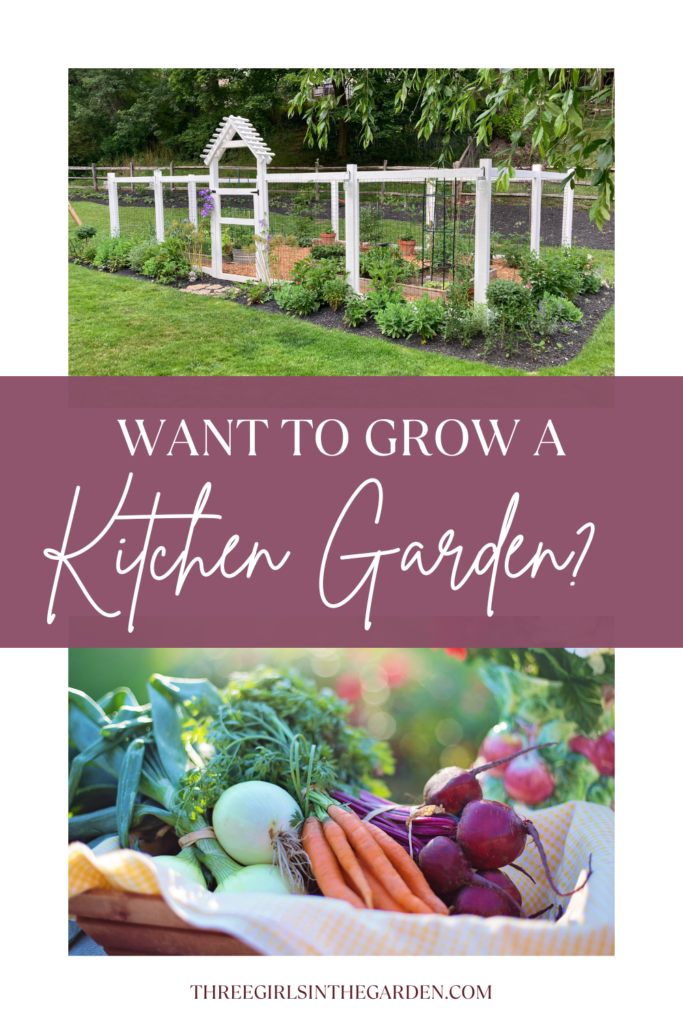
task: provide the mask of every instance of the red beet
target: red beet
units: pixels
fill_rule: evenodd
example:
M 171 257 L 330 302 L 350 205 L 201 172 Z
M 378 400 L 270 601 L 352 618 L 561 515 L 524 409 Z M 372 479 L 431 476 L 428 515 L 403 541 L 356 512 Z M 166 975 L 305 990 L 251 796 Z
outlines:
M 583 736 L 573 736 L 568 742 L 568 747 L 572 752 L 579 753 L 592 760 L 596 741 Z
M 596 740 L 581 736 L 572 737 L 568 744 L 570 750 L 584 755 L 592 762 L 601 775 L 608 776 L 615 776 L 615 734 L 613 729 Z
M 481 800 L 470 802 L 464 809 L 456 831 L 456 841 L 463 851 L 472 867 L 485 870 L 503 867 L 517 858 L 525 847 L 527 836 L 531 837 L 537 848 L 548 883 L 553 891 L 561 897 L 569 896 L 583 888 L 588 879 L 575 890 L 563 894 L 557 889 L 551 874 L 544 849 L 535 826 L 529 819 L 522 820 L 510 806 L 497 801 Z M 590 858 L 588 877 L 591 873 Z
M 510 886 L 517 892 L 516 887 L 500 872 L 491 872 L 490 875 L 500 875 L 503 880 L 502 884 L 496 877 L 487 878 L 474 872 L 463 852 L 455 841 L 445 836 L 437 836 L 429 841 L 420 852 L 418 862 L 428 884 L 435 894 L 449 903 L 456 892 L 464 886 L 499 889 L 506 893 L 510 893 Z
M 499 868 L 511 863 L 523 852 L 526 842 L 527 834 L 522 821 L 509 805 L 497 801 L 483 800 L 470 802 L 464 809 L 456 831 L 456 839 L 473 868 L 486 870 Z
M 471 886 L 463 886 L 456 894 L 452 905 L 449 910 L 450 915 L 470 914 L 483 917 L 504 916 L 521 917 L 521 909 L 514 899 L 502 890 L 494 890 Z
M 506 767 L 503 778 L 505 790 L 512 798 L 521 801 L 529 806 L 533 806 L 550 797 L 554 790 L 554 780 L 546 765 L 534 750 L 521 756 Z
M 509 877 L 505 873 L 497 869 L 492 870 L 487 870 L 478 872 L 479 876 L 497 885 L 510 895 L 521 908 L 522 904 L 522 895 Z
M 503 758 L 469 770 L 453 766 L 441 769 L 428 780 L 424 790 L 424 804 L 440 806 L 448 813 L 458 815 L 469 802 L 482 799 L 483 793 L 475 775 L 509 761 L 530 750 L 539 749 L 535 747 L 530 747 L 511 754 Z M 542 744 L 548 746 L 553 744 Z
M 429 841 L 419 853 L 418 863 L 431 889 L 440 897 L 449 897 L 469 881 L 473 871 L 462 850 L 454 840 L 444 836 L 437 836 Z
M 614 730 L 611 730 L 598 739 L 595 745 L 593 763 L 602 776 L 615 776 L 615 735 Z
M 524 740 L 521 734 L 510 729 L 506 723 L 500 723 L 492 728 L 484 739 L 479 751 L 479 756 L 490 762 L 520 751 L 524 748 Z M 502 777 L 506 769 L 501 766 L 489 770 L 492 777 Z

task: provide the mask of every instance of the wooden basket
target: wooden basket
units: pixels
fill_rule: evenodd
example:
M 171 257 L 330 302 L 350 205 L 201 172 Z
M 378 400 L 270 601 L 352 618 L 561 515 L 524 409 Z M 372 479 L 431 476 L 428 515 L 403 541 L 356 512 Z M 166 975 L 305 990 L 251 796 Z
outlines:
M 69 915 L 75 915 L 79 926 L 111 956 L 161 955 L 182 956 L 259 956 L 259 952 L 236 938 L 222 932 L 199 929 L 185 922 L 170 909 L 161 896 L 101 889 L 93 889 L 69 899 Z

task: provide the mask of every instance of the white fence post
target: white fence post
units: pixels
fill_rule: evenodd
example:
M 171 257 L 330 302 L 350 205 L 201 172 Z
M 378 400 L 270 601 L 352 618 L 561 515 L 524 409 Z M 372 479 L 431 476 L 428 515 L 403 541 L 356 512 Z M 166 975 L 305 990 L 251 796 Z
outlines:
M 109 206 L 110 226 L 110 233 L 111 237 L 120 237 L 120 232 L 118 198 L 118 189 L 115 172 L 108 172 L 107 179 Z
M 198 226 L 197 195 L 195 175 L 188 175 L 188 197 L 189 219 L 196 229 Z
M 486 303 L 486 293 L 489 281 L 490 255 L 491 182 L 492 159 L 480 159 L 480 174 L 476 181 L 475 206 L 475 242 L 474 265 L 474 301 L 478 303 Z
M 157 241 L 161 243 L 164 241 L 164 222 L 163 193 L 162 174 L 161 170 L 154 170 L 153 175 L 153 186 L 155 206 L 156 233 Z
M 535 175 L 532 180 L 531 203 L 530 249 L 538 254 L 540 253 L 541 207 L 542 209 L 542 180 L 541 176 L 542 168 L 541 164 L 531 165 Z
M 210 214 L 211 232 L 212 276 L 218 278 L 222 273 L 222 238 L 221 225 L 219 219 L 221 215 L 221 197 L 217 194 L 212 194 L 212 209 Z M 211 193 L 218 189 L 218 157 L 214 157 L 211 161 L 209 167 L 209 189 Z
M 265 160 L 258 158 L 257 163 L 256 183 L 257 187 L 254 196 L 254 211 L 256 243 L 256 269 L 258 280 L 270 283 L 270 273 L 268 257 L 268 244 L 265 240 L 269 233 L 267 197 L 266 168 Z
M 338 182 L 335 181 L 330 183 L 331 191 L 331 217 L 332 229 L 339 241 L 339 189 Z
M 434 224 L 435 216 L 435 206 L 436 184 L 435 179 L 429 179 L 426 184 L 426 224 L 429 228 Z
M 572 232 L 573 212 L 574 190 L 571 186 L 571 182 L 567 182 L 564 189 L 563 196 L 562 235 L 561 246 L 572 247 Z M 570 171 L 574 170 L 571 167 Z
M 359 226 L 359 191 L 357 173 L 357 165 L 347 165 L 349 180 L 344 182 L 345 202 L 345 241 L 347 281 L 354 293 L 360 294 L 359 279 L 359 247 L 360 243 Z

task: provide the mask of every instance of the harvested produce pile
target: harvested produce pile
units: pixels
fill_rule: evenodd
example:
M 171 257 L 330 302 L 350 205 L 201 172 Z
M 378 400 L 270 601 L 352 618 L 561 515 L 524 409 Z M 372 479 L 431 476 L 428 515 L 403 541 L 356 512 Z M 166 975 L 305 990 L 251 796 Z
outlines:
M 348 706 L 332 693 L 289 673 L 263 671 L 236 676 L 222 692 L 206 680 L 180 680 L 155 675 L 148 684 L 149 703 L 141 707 L 129 689 L 113 691 L 97 703 L 80 691 L 69 690 L 69 839 L 95 843 L 108 834 L 117 835 L 121 845 L 157 855 L 157 862 L 217 892 L 321 893 L 362 908 L 408 912 L 521 916 L 521 896 L 510 879 L 498 869 L 514 863 L 530 837 L 537 846 L 550 887 L 562 898 L 551 876 L 541 841 L 531 821 L 521 819 L 508 805 L 484 799 L 477 775 L 496 767 L 497 763 L 468 770 L 452 767 L 437 773 L 425 786 L 424 804 L 418 808 L 400 807 L 383 798 L 387 791 L 377 776 L 394 770 L 389 747 L 347 724 Z M 505 762 L 528 755 L 526 750 L 510 753 Z

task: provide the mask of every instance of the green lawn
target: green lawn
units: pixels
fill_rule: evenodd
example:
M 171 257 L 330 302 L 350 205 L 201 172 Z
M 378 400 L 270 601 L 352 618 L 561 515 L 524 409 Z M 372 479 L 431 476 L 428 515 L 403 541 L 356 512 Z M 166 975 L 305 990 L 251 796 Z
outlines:
M 198 296 L 133 278 L 94 272 L 86 267 L 70 265 L 70 375 L 293 375 L 449 375 L 500 376 L 525 375 L 519 370 L 496 367 L 421 350 L 408 349 L 381 339 L 355 336 L 342 331 L 327 329 L 286 316 L 243 307 L 222 299 Z M 563 368 L 538 371 L 538 375 L 612 375 L 614 371 L 614 312 L 607 315 L 580 354 Z

